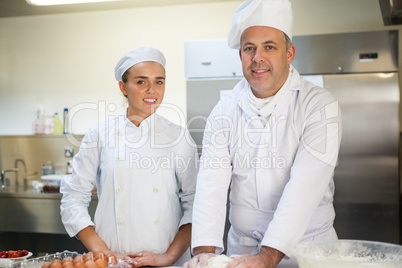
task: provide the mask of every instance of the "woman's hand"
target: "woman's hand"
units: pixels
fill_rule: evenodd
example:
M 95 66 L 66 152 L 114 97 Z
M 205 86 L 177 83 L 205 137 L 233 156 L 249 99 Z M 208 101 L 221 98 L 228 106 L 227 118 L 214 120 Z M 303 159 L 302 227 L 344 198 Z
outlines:
M 131 266 L 133 267 L 150 266 L 160 266 L 158 267 L 171 266 L 175 262 L 174 257 L 167 254 L 158 254 L 147 251 L 144 251 L 140 253 L 131 253 L 126 255 L 132 259 L 132 263 Z

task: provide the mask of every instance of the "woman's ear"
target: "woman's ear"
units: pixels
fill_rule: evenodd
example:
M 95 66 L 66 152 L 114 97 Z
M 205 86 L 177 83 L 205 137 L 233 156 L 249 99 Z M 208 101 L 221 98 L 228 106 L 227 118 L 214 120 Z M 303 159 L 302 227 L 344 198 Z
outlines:
M 123 94 L 125 96 L 127 96 L 127 91 L 126 91 L 124 82 L 120 80 L 118 83 L 120 90 Z

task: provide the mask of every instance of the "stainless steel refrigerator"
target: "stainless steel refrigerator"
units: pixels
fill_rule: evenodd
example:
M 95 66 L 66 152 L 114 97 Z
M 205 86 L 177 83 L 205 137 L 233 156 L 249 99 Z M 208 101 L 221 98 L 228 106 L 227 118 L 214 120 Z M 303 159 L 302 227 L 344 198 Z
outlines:
M 296 47 L 296 56 L 292 64 L 306 78 L 328 89 L 338 100 L 341 107 L 343 126 L 343 134 L 338 163 L 334 173 L 335 189 L 334 205 L 336 212 L 335 227 L 340 239 L 355 239 L 379 241 L 401 244 L 401 197 L 399 167 L 399 101 L 400 87 L 398 81 L 398 31 L 370 32 L 303 36 L 294 36 L 293 41 Z M 207 116 L 225 89 L 232 88 L 241 78 L 237 77 L 215 78 L 187 78 L 187 106 L 188 126 L 197 144 L 201 146 L 202 138 L 203 118 Z

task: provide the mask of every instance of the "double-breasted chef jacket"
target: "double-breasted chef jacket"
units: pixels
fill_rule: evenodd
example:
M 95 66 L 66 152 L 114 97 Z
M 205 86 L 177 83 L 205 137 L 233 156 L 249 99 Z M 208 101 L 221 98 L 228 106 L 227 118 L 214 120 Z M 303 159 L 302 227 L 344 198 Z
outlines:
M 221 253 L 225 246 L 222 240 L 224 229 L 228 189 L 230 185 L 230 210 L 229 217 L 231 226 L 228 237 L 227 254 L 257 253 L 261 246 L 268 246 L 285 253 L 285 260 L 291 256 L 291 248 L 300 241 L 319 239 L 336 239 L 336 233 L 333 228 L 334 213 L 333 202 L 334 187 L 333 176 L 341 139 L 341 116 L 338 103 L 327 90 L 315 85 L 301 77 L 291 65 L 287 81 L 264 109 L 265 115 L 260 115 L 250 103 L 246 94 L 252 90 L 245 78 L 236 85 L 230 97 L 220 100 L 209 116 L 204 134 L 202 155 L 200 161 L 200 169 L 197 181 L 197 190 L 194 204 L 192 238 L 192 248 L 200 246 L 213 246 L 217 248 L 216 253 Z
M 141 252 L 145 250 L 160 253 L 165 253 L 178 231 L 179 227 L 192 221 L 192 210 L 196 178 L 198 170 L 198 157 L 196 147 L 187 129 L 181 127 L 154 113 L 146 119 L 137 127 L 124 116 L 120 116 L 92 127 L 84 137 L 79 151 L 73 160 L 73 173 L 62 180 L 61 187 L 62 196 L 61 213 L 63 223 L 69 235 L 74 236 L 85 227 L 92 226 L 111 251 L 119 253 Z M 93 222 L 88 212 L 88 207 L 91 200 L 91 191 L 96 183 L 97 188 L 98 204 Z M 189 250 L 176 262 L 177 266 L 190 259 Z

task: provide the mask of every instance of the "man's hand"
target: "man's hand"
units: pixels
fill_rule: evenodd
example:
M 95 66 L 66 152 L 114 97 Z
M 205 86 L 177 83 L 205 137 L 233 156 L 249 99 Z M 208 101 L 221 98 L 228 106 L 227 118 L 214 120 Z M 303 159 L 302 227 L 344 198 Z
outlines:
M 209 259 L 216 256 L 215 251 L 215 247 L 204 246 L 202 247 L 198 247 L 194 249 L 194 257 L 187 262 L 183 265 L 183 268 L 196 268 L 199 263 L 200 268 L 201 267 L 205 267 L 208 263 L 208 259 Z
M 246 255 L 235 255 L 229 256 L 234 260 L 227 265 L 226 268 L 234 268 L 234 267 L 238 268 L 239 267 L 244 268 L 248 267 L 259 268 L 275 267 L 273 266 L 267 266 L 267 265 L 261 258 L 256 255 L 244 254 Z
M 275 268 L 280 261 L 284 255 L 283 253 L 275 249 L 268 247 L 263 246 L 260 251 L 260 252 L 255 255 L 246 254 L 244 255 L 235 255 L 229 256 L 235 260 L 228 264 L 227 268 L 232 268 L 237 267 L 246 268 L 250 267 L 257 268 Z

